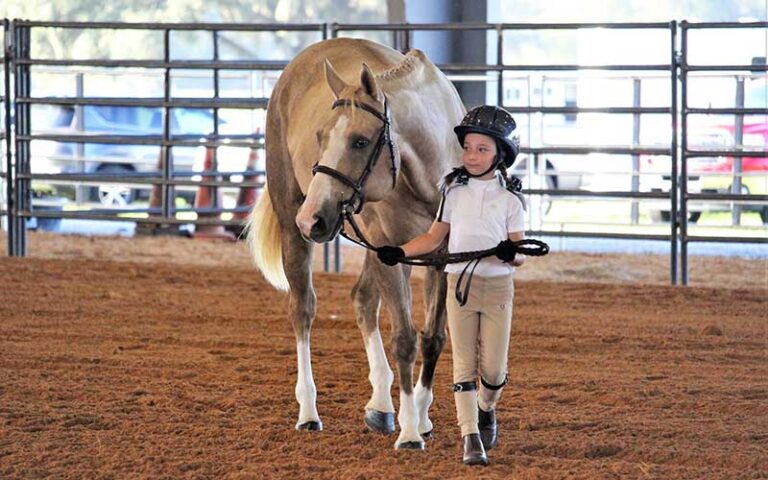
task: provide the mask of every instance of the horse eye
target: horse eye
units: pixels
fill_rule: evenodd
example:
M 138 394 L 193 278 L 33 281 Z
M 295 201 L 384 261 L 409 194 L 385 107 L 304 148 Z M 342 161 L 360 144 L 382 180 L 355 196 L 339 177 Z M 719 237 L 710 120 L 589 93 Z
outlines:
M 352 141 L 352 148 L 357 149 L 362 149 L 368 146 L 370 142 L 368 139 L 362 137 L 358 137 Z

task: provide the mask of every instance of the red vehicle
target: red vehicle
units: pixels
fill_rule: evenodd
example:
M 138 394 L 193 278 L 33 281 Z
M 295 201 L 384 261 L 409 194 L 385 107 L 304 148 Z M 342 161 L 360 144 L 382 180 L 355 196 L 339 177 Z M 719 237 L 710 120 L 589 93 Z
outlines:
M 741 180 L 740 194 L 768 194 L 768 154 L 765 154 L 768 143 L 768 115 L 744 115 L 741 142 L 736 142 L 736 129 L 734 124 L 723 124 L 705 125 L 701 123 L 690 123 L 688 127 L 687 146 L 689 151 L 705 150 L 709 151 L 742 149 L 751 152 L 763 152 L 765 156 L 741 157 L 740 173 L 735 170 L 736 166 L 735 158 L 727 155 L 711 157 L 689 157 L 687 163 L 688 193 L 733 193 L 733 181 L 740 176 Z M 689 221 L 696 222 L 703 212 L 730 211 L 734 205 L 739 205 L 743 212 L 759 212 L 763 223 L 768 223 L 768 204 L 746 204 L 723 201 L 690 201 L 688 205 Z M 669 158 L 645 157 L 640 168 L 644 173 L 657 172 L 661 175 L 646 175 L 642 178 L 643 190 L 670 192 Z M 765 77 L 760 77 L 755 81 L 747 82 L 745 104 L 746 108 L 766 108 L 767 102 L 766 95 L 768 88 Z M 657 221 L 669 221 L 669 211 L 650 209 L 651 218 Z

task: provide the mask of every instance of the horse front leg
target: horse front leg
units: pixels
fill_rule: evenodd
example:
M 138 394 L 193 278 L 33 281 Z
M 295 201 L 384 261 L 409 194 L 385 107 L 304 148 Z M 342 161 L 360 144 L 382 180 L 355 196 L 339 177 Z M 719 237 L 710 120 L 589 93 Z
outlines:
M 301 238 L 297 231 L 283 231 L 281 238 L 282 242 L 283 264 L 290 288 L 289 295 L 289 316 L 295 334 L 297 355 L 297 380 L 295 390 L 295 395 L 300 407 L 298 420 L 295 427 L 297 430 L 320 431 L 323 427 L 316 406 L 317 393 L 312 371 L 310 343 L 311 326 L 315 315 L 316 297 L 312 283 L 311 265 L 312 259 L 312 245 Z
M 372 262 L 377 262 L 374 254 L 369 251 L 366 256 L 361 275 L 352 292 L 357 322 L 362 334 L 369 366 L 369 378 L 372 388 L 372 395 L 365 408 L 364 423 L 377 433 L 390 434 L 395 431 L 394 416 L 394 408 L 390 391 L 394 376 L 388 362 L 380 333 L 378 320 L 379 314 L 380 296 L 376 286 L 370 266 Z
M 426 324 L 424 330 L 421 334 L 420 343 L 422 355 L 422 364 L 414 395 L 419 417 L 419 433 L 425 437 L 431 436 L 433 426 L 428 414 L 433 398 L 432 389 L 436 365 L 446 340 L 446 321 L 445 298 L 447 289 L 445 273 L 441 269 L 429 268 L 425 277 L 424 285 L 425 311 Z
M 383 300 L 388 309 L 392 322 L 392 349 L 397 365 L 400 394 L 400 409 L 398 415 L 398 421 L 401 431 L 395 443 L 395 449 L 424 449 L 424 442 L 419 432 L 419 416 L 415 400 L 413 388 L 413 369 L 417 348 L 417 334 L 412 322 L 411 313 L 411 291 L 408 281 L 409 269 L 402 266 L 389 267 L 379 264 L 375 266 L 377 274 L 379 290 Z

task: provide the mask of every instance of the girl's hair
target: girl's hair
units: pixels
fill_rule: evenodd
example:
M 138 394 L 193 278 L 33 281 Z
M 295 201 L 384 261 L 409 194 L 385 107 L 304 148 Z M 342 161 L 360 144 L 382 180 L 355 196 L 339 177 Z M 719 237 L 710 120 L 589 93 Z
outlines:
M 497 154 L 496 167 L 501 173 L 504 179 L 508 180 L 507 172 L 505 167 L 506 149 L 502 145 L 501 141 L 499 139 L 495 139 L 496 146 L 497 150 Z
M 499 140 L 496 140 L 497 146 L 497 150 L 499 157 L 497 164 L 497 168 L 501 175 L 504 181 L 507 188 L 515 191 L 520 192 L 522 187 L 522 183 L 519 178 L 509 175 L 504 161 L 506 157 L 506 150 L 501 147 Z

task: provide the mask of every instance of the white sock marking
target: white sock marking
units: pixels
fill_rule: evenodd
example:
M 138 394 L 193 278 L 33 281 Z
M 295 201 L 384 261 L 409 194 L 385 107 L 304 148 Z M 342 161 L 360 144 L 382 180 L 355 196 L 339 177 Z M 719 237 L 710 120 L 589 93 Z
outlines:
M 368 377 L 373 389 L 372 396 L 365 409 L 374 409 L 383 412 L 395 412 L 394 407 L 391 397 L 390 390 L 394 377 L 393 373 L 388 363 L 380 333 L 377 329 L 365 339 L 365 345 L 369 366 L 370 372 Z
M 297 346 L 298 372 L 296 387 L 295 390 L 296 398 L 300 406 L 299 417 L 297 426 L 310 421 L 320 421 L 316 406 L 316 387 L 313 379 L 311 361 L 310 347 L 308 342 L 298 341 Z

